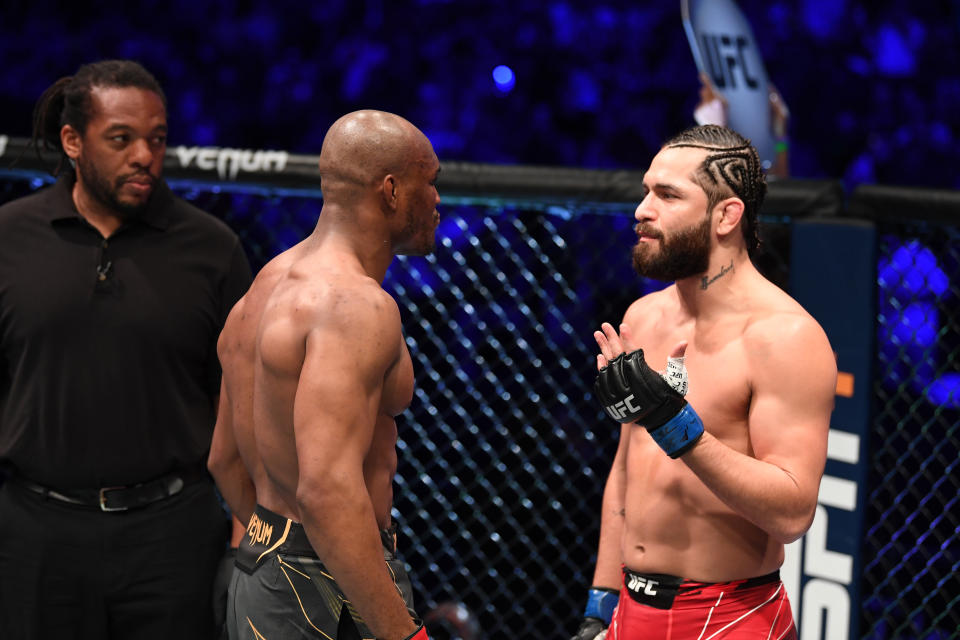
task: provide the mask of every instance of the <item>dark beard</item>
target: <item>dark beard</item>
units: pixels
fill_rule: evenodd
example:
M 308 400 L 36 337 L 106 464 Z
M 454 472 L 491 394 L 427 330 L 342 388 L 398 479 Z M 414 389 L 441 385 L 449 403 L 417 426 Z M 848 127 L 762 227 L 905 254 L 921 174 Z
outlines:
M 118 177 L 112 186 L 108 179 L 101 175 L 94 163 L 86 161 L 81 155 L 77 160 L 79 172 L 83 177 L 83 183 L 90 196 L 116 214 L 122 220 L 129 220 L 137 218 L 149 205 L 156 190 L 155 179 L 154 180 L 154 188 L 150 195 L 143 203 L 133 204 L 121 201 L 117 194 L 123 183 L 129 176 Z
M 669 239 L 659 236 L 659 254 L 649 255 L 653 248 L 644 243 L 637 243 L 632 250 L 633 266 L 639 275 L 653 279 L 668 282 L 680 280 L 705 273 L 709 267 L 711 231 L 711 218 L 707 215 L 701 222 L 678 232 Z

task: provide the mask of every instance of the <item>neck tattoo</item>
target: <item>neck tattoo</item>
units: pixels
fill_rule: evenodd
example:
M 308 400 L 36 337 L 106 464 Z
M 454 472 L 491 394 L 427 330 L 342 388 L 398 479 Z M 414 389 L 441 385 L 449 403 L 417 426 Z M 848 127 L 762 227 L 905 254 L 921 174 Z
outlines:
M 717 280 L 725 275 L 730 272 L 734 270 L 734 264 L 732 259 L 729 266 L 721 267 L 720 273 L 715 276 L 711 278 L 704 276 L 701 279 L 701 290 L 705 290 L 712 284 Z

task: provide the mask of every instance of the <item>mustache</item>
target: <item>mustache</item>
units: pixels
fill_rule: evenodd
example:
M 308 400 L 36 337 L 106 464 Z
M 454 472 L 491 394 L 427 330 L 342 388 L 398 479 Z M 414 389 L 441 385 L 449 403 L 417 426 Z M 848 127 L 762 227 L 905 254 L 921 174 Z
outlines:
M 158 177 L 146 171 L 140 171 L 118 177 L 117 182 L 119 185 L 136 179 L 147 179 L 152 186 L 156 185 L 158 181 Z
M 641 235 L 656 239 L 662 239 L 663 237 L 662 233 L 651 227 L 641 223 L 637 223 L 634 228 L 635 232 L 638 236 Z

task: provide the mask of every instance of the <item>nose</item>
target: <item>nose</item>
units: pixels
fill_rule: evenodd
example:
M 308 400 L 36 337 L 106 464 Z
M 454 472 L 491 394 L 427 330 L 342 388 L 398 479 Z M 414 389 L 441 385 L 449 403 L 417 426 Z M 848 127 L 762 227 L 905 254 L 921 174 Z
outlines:
M 650 200 L 652 197 L 652 193 L 650 191 L 638 205 L 636 208 L 634 216 L 638 223 L 651 220 L 655 217 L 655 213 L 650 206 Z
M 132 142 L 129 148 L 129 154 L 128 158 L 131 165 L 139 167 L 150 167 L 154 158 L 154 150 L 147 139 L 143 138 L 138 138 Z

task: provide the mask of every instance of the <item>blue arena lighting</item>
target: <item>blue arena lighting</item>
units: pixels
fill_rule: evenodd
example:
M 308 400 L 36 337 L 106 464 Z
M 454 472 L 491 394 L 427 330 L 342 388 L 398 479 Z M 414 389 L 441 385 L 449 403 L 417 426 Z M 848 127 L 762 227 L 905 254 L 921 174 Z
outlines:
M 283 251 L 295 245 L 302 240 L 302 236 L 299 230 L 289 227 L 282 227 L 276 230 L 275 235 L 280 251 Z
M 938 145 L 950 145 L 953 139 L 950 127 L 945 122 L 933 122 L 929 129 L 929 135 L 931 140 Z
M 880 302 L 880 326 L 878 332 L 879 348 L 891 362 L 902 361 L 907 367 L 889 371 L 892 381 L 908 378 L 913 388 L 925 396 L 931 404 L 948 408 L 960 408 L 960 372 L 938 373 L 938 340 L 943 330 L 938 301 L 950 293 L 950 280 L 933 251 L 915 238 L 904 242 L 887 238 L 891 250 L 888 258 L 881 259 L 878 264 L 878 281 L 882 295 Z
M 945 294 L 949 288 L 949 279 L 945 272 L 939 265 L 936 257 L 931 250 L 917 240 L 910 240 L 893 251 L 889 259 L 881 259 L 878 264 L 878 273 L 880 284 L 892 295 L 902 300 L 933 297 Z
M 510 92 L 515 87 L 515 75 L 512 69 L 505 65 L 499 65 L 493 69 L 492 76 L 497 87 L 501 92 L 506 93 Z
M 217 134 L 216 127 L 208 122 L 194 124 L 191 130 L 192 138 L 198 145 L 209 146 L 215 145 L 217 140 Z
M 930 401 L 936 405 L 953 408 L 960 408 L 960 373 L 954 372 L 950 372 L 940 376 L 930 384 L 926 391 L 927 396 Z
M 404 288 L 407 294 L 412 297 L 419 296 L 425 297 L 431 295 L 443 286 L 439 275 L 427 262 L 427 258 L 408 256 L 398 256 L 389 268 L 385 282 L 393 282 Z
M 893 334 L 901 345 L 911 345 L 927 349 L 935 345 L 939 327 L 939 311 L 932 303 L 916 302 L 908 305 L 901 311 L 901 323 L 893 327 Z
M 477 234 L 482 233 L 483 221 L 477 210 L 470 207 L 457 207 L 445 205 L 442 201 L 439 208 L 441 219 L 436 232 L 436 238 L 437 244 L 443 246 L 445 250 L 460 251 L 466 251 L 471 244 L 471 239 L 476 240 Z M 439 188 L 442 200 L 443 195 L 442 174 Z
M 895 26 L 888 24 L 881 26 L 876 35 L 876 42 L 875 59 L 877 67 L 882 73 L 893 76 L 907 76 L 914 73 L 916 65 L 915 57 L 901 33 Z
M 437 229 L 436 236 L 438 243 L 442 243 L 446 247 L 453 247 L 460 248 L 467 242 L 468 236 L 463 231 L 458 224 L 458 219 L 451 217 L 443 217 L 443 214 Z
M 569 98 L 576 107 L 581 110 L 590 112 L 595 111 L 599 108 L 600 102 L 600 90 L 595 79 L 589 73 L 581 72 L 572 72 L 570 79 L 571 94 Z
M 838 30 L 847 8 L 845 0 L 804 0 L 803 5 L 803 19 L 810 32 L 822 38 L 827 38 Z

